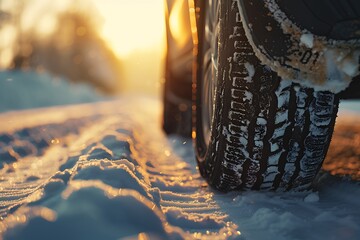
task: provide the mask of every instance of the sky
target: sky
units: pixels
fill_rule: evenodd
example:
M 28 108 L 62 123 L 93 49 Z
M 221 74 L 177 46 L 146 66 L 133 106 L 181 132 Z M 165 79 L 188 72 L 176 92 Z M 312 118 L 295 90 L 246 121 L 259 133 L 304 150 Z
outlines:
M 132 53 L 134 50 L 158 46 L 163 42 L 164 24 L 164 13 L 163 0 L 100 0 L 94 0 L 96 6 L 104 19 L 104 23 L 102 32 L 104 36 L 113 47 L 117 54 L 124 57 Z
M 159 95 L 161 91 L 161 84 L 163 76 L 163 61 L 165 28 L 164 5 L 164 0 L 94 0 L 95 5 L 103 18 L 102 35 L 114 50 L 122 62 L 123 66 L 125 82 L 125 91 L 155 94 Z
M 102 37 L 112 49 L 119 59 L 121 63 L 122 78 L 117 80 L 122 82 L 122 92 L 135 92 L 157 94 L 161 91 L 161 85 L 163 74 L 163 61 L 165 46 L 165 33 L 164 0 L 92 0 L 91 2 L 87 0 L 58 0 L 54 1 L 42 0 L 0 0 L 0 9 L 11 13 L 15 12 L 14 17 L 18 9 L 25 9 L 21 13 L 21 24 L 5 25 L 1 26 L 0 31 L 0 48 L 1 52 L 0 57 L 0 66 L 9 66 L 16 51 L 17 33 L 20 28 L 24 31 L 31 31 L 33 35 L 46 37 L 56 29 L 58 23 L 57 18 L 58 14 L 72 8 L 87 12 L 90 17 L 90 21 L 97 27 L 99 32 Z M 93 7 L 96 7 L 96 14 L 93 13 Z

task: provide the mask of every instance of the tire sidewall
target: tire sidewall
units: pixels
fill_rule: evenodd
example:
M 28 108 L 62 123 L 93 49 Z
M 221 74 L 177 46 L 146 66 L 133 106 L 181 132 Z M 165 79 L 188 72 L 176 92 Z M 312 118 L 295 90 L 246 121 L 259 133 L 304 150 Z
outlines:
M 197 74 L 196 88 L 195 105 L 196 103 L 195 122 L 195 126 L 196 136 L 195 141 L 196 157 L 201 175 L 206 178 L 210 185 L 214 186 L 219 178 L 223 171 L 222 160 L 224 157 L 225 142 L 226 140 L 222 134 L 223 126 L 228 125 L 228 113 L 230 109 L 229 101 L 225 101 L 230 98 L 231 92 L 226 90 L 230 90 L 231 81 L 227 81 L 229 77 L 228 72 L 230 66 L 227 58 L 232 57 L 232 47 L 229 46 L 229 37 L 231 34 L 234 26 L 229 26 L 229 24 L 233 22 L 227 19 L 235 13 L 231 13 L 231 8 L 234 7 L 235 1 L 219 0 L 220 5 L 219 10 L 220 25 L 219 34 L 219 40 L 220 44 L 218 46 L 219 57 L 218 62 L 218 71 L 216 77 L 216 86 L 213 118 L 211 122 L 211 137 L 210 141 L 207 145 L 203 137 L 201 101 L 202 97 L 201 87 L 203 74 Z M 203 65 L 203 57 L 204 51 L 202 43 L 203 41 L 203 35 L 199 40 L 199 54 L 197 62 L 199 73 Z M 202 18 L 206 17 L 205 10 Z

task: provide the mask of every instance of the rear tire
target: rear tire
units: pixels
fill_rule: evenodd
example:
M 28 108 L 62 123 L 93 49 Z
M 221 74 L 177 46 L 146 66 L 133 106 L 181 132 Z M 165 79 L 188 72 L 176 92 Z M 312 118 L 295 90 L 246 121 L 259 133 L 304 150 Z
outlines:
M 282 80 L 268 67 L 263 65 L 255 55 L 245 35 L 238 11 L 237 1 L 219 0 L 218 7 L 212 8 L 204 8 L 202 19 L 206 24 L 206 19 L 217 14 L 209 11 L 218 11 L 218 17 L 214 19 L 213 26 L 219 26 L 217 36 L 212 40 L 220 43 L 217 49 L 211 49 L 218 44 L 206 43 L 205 33 L 205 24 L 201 24 L 204 28 L 199 30 L 199 55 L 197 59 L 196 99 L 195 124 L 196 139 L 195 139 L 196 157 L 201 174 L 206 178 L 210 185 L 221 191 L 226 191 L 238 189 L 275 190 L 305 189 L 309 187 L 320 169 L 328 149 L 333 131 L 338 107 L 338 98 L 331 92 L 319 92 L 309 88 L 305 88 L 293 82 Z M 205 66 L 215 63 L 212 79 L 215 83 L 215 90 L 211 100 L 207 101 L 205 95 L 209 95 L 205 78 L 206 74 Z M 218 55 L 217 61 L 208 62 L 206 55 L 209 48 L 213 55 Z M 204 108 L 211 109 L 212 114 L 204 114 Z M 209 121 L 210 127 L 204 126 Z
M 163 93 L 163 128 L 166 134 L 177 134 L 186 137 L 191 137 L 192 126 L 191 128 L 192 114 L 191 106 L 192 104 L 192 62 L 193 64 L 192 42 L 187 43 L 184 48 L 179 48 L 177 42 L 178 40 L 174 38 L 171 32 L 169 22 L 169 7 L 166 3 L 165 11 L 166 15 L 166 35 L 167 51 L 165 61 L 165 79 Z M 187 10 L 187 5 L 185 5 Z

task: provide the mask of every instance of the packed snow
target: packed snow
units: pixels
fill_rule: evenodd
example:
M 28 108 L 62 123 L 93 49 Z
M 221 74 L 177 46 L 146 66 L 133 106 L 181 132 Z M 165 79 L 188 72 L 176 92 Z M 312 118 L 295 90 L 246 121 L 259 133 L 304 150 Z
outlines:
M 360 198 L 359 177 L 339 176 L 323 170 L 316 181 L 312 191 L 298 193 L 294 192 L 240 192 L 220 193 L 210 188 L 197 171 L 191 140 L 174 136 L 165 136 L 161 129 L 161 102 L 153 97 L 126 96 L 112 101 L 0 113 L 0 219 L 0 239 L 174 239 L 358 239 L 360 235 Z M 31 86 L 45 94 L 52 93 L 50 85 L 37 82 Z M 359 139 L 360 130 L 354 131 L 352 136 L 349 132 L 339 132 L 335 132 L 335 141 L 338 135 Z M 343 123 L 342 116 L 359 116 L 350 103 L 352 114 L 341 110 L 338 122 Z M 346 163 L 347 159 L 336 158 L 336 154 L 329 154 L 335 157 L 334 161 Z M 58 92 L 67 96 L 69 89 L 64 88 Z M 12 103 L 4 101 L 1 106 L 11 107 Z M 22 91 L 20 84 L 17 88 Z
M 308 33 L 305 33 L 301 35 L 300 39 L 300 43 L 304 45 L 309 48 L 312 48 L 314 44 L 314 36 L 312 34 Z

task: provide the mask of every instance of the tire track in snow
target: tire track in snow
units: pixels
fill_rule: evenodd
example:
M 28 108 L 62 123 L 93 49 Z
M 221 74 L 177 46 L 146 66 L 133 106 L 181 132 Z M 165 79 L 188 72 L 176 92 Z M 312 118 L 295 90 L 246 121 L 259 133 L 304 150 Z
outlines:
M 213 199 L 213 193 L 209 192 L 204 182 L 194 167 L 190 139 L 166 138 L 158 126 L 160 113 L 159 103 L 152 101 L 140 104 L 146 110 L 135 113 L 130 110 L 139 108 L 139 103 L 127 104 L 118 101 L 118 106 L 122 106 L 120 110 L 114 110 L 115 103 L 82 106 L 64 109 L 67 116 L 60 121 L 51 117 L 56 108 L 45 114 L 38 112 L 42 117 L 42 122 L 31 121 L 36 117 L 37 111 L 23 117 L 22 122 L 31 124 L 24 126 L 14 123 L 12 128 L 0 130 L 0 143 L 11 147 L 18 141 L 34 144 L 35 138 L 43 142 L 42 152 L 30 153 L 21 157 L 15 155 L 11 162 L 2 161 L 3 167 L 0 171 L 2 178 L 0 185 L 0 213 L 3 221 L 0 225 L 0 232 L 4 238 L 19 239 L 26 233 L 31 232 L 36 239 L 42 238 L 30 230 L 43 226 L 36 223 L 41 219 L 57 230 L 58 236 L 66 237 L 66 229 L 60 227 L 62 222 L 69 214 L 73 217 L 92 218 L 79 210 L 78 202 L 92 207 L 98 195 L 90 197 L 94 188 L 107 195 L 111 194 L 120 199 L 131 196 L 142 206 L 149 206 L 156 217 L 146 217 L 140 212 L 133 212 L 133 216 L 144 221 L 136 224 L 134 232 L 120 234 L 115 236 L 132 235 L 137 232 L 141 233 L 152 222 L 160 221 L 163 225 L 158 230 L 154 227 L 147 231 L 149 235 L 161 238 L 215 238 L 220 239 L 238 237 L 237 226 L 230 222 Z M 98 205 L 89 209 L 95 212 L 105 212 L 107 208 Z M 99 215 L 99 219 L 91 221 L 87 219 L 88 224 L 104 225 L 106 221 L 102 222 Z M 78 207 L 70 212 L 62 212 L 63 205 Z M 1 137 L 6 138 L 6 136 L 15 136 L 6 143 L 1 143 Z M 112 210 L 120 213 L 126 210 L 118 205 Z M 16 121 L 17 115 L 9 115 L 7 121 Z M 70 219 L 71 224 L 74 229 L 80 224 Z M 103 201 L 112 204 L 113 200 L 107 198 Z M 174 153 L 174 147 L 184 152 Z M 184 153 L 190 162 L 183 161 Z M 76 202 L 72 201 L 75 196 L 78 198 Z M 16 134 L 24 131 L 28 134 Z M 89 236 L 96 236 L 89 231 Z
M 122 101 L 1 115 L 0 120 L 10 125 L 0 127 L 0 147 L 13 147 L 17 141 L 34 145 L 36 141 L 43 139 L 48 143 L 41 152 L 29 151 L 23 156 L 16 156 L 14 161 L 5 164 L 0 170 L 0 213 L 2 218 L 0 222 L 0 239 L 116 239 L 125 237 L 159 239 L 300 239 L 356 239 L 360 234 L 360 208 L 358 200 L 360 193 L 359 183 L 323 174 L 315 185 L 315 192 L 297 194 L 248 192 L 222 194 L 211 190 L 197 172 L 190 140 L 173 137 L 166 138 L 160 128 L 160 103 L 151 99 L 124 98 Z M 36 132 L 35 136 L 25 137 L 15 133 L 27 128 L 29 133 Z M 40 126 L 45 127 L 45 131 L 38 131 Z M 354 135 L 352 139 L 359 138 Z

